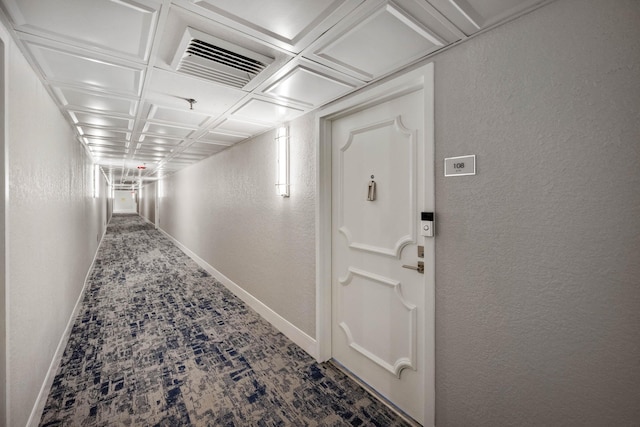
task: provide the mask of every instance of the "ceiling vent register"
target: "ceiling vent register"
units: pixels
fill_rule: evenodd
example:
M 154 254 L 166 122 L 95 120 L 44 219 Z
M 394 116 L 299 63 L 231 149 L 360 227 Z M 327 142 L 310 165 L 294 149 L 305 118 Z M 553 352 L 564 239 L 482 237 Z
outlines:
M 269 65 L 273 62 L 273 58 L 261 54 L 193 29 L 188 27 L 172 62 L 172 68 L 179 72 L 235 88 L 243 88 Z

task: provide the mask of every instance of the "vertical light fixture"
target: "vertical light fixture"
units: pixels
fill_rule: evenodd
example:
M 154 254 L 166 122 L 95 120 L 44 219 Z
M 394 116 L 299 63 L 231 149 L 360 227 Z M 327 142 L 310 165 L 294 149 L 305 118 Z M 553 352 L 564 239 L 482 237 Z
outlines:
M 276 186 L 277 194 L 283 197 L 289 197 L 289 189 L 290 185 L 289 180 L 289 130 L 287 126 L 282 126 L 277 129 L 276 138 L 276 151 L 277 156 L 276 167 L 277 165 Z
M 93 198 L 97 198 L 99 197 L 100 185 L 100 168 L 98 164 L 94 164 L 93 188 Z
M 162 198 L 164 195 L 164 181 L 160 176 L 157 182 L 157 199 Z

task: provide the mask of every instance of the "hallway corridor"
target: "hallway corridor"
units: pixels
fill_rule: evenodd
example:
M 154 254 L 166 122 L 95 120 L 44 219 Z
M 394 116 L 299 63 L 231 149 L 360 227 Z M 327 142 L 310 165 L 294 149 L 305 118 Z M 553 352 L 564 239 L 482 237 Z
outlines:
M 97 426 L 116 425 L 139 426 L 338 426 L 342 425 L 385 426 L 406 425 L 395 414 L 331 366 L 320 365 L 245 305 L 152 226 L 136 215 L 116 215 L 111 220 L 89 277 L 82 303 L 40 421 L 40 426 Z

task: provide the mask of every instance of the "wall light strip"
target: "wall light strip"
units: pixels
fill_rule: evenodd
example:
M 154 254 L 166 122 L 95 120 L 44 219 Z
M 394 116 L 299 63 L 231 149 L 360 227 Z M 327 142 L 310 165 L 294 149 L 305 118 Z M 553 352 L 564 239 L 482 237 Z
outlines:
M 290 184 L 289 179 L 289 130 L 287 126 L 282 126 L 277 129 L 276 138 L 276 153 L 277 157 L 276 166 L 277 164 L 276 186 L 277 194 L 283 197 L 289 197 Z
M 100 167 L 98 164 L 94 164 L 94 168 L 93 187 L 93 198 L 99 198 L 100 194 Z

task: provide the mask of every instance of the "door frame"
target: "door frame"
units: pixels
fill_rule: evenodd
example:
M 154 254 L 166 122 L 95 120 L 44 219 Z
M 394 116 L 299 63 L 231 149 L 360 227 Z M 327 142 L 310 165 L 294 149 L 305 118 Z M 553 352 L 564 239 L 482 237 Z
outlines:
M 331 263 L 332 239 L 332 148 L 331 131 L 332 121 L 354 112 L 419 89 L 424 91 L 424 135 L 426 166 L 432 168 L 431 172 L 425 171 L 425 188 L 434 189 L 426 196 L 425 207 L 428 211 L 435 212 L 435 205 L 434 82 L 434 65 L 432 62 L 394 78 L 382 82 L 319 110 L 316 116 L 317 129 L 316 154 L 316 304 L 316 358 L 320 363 L 329 360 L 332 356 L 331 332 L 332 326 L 332 301 L 331 297 L 332 267 Z M 431 251 L 434 255 L 425 260 L 425 324 L 421 325 L 425 335 L 425 397 L 424 414 L 425 426 L 433 426 L 435 421 L 435 246 L 434 237 L 425 240 L 425 254 Z

